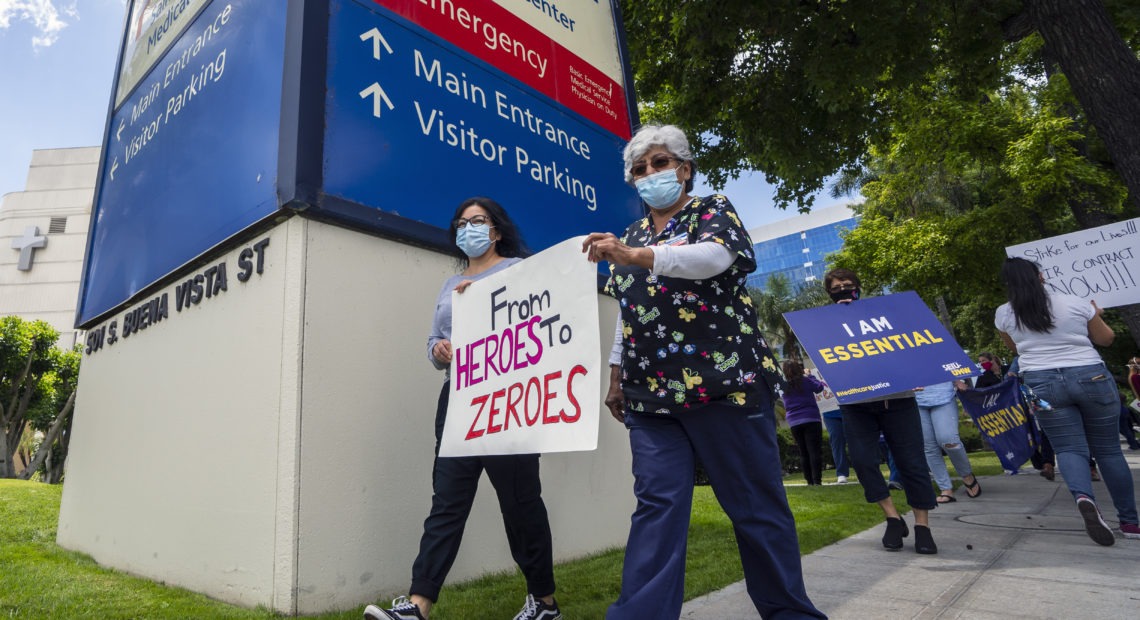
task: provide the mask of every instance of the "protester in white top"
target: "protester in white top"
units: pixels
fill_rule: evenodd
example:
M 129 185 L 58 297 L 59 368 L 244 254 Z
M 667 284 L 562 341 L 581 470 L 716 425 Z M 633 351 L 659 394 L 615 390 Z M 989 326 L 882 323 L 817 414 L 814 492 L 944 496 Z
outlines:
M 1010 300 L 996 311 L 995 323 L 1004 342 L 1018 355 L 1024 383 L 1043 401 L 1037 415 L 1039 423 L 1053 445 L 1060 470 L 1082 516 L 1087 533 L 1094 542 L 1106 546 L 1114 544 L 1115 535 L 1104 521 L 1095 502 L 1089 465 L 1090 452 L 1095 457 L 1116 510 L 1121 532 L 1127 538 L 1140 538 L 1132 474 L 1122 454 L 1118 437 L 1119 400 L 1116 384 L 1093 345 L 1109 346 L 1115 335 L 1101 317 L 1103 311 L 1092 302 L 1046 290 L 1038 265 L 1021 258 L 1008 258 L 1000 271 Z

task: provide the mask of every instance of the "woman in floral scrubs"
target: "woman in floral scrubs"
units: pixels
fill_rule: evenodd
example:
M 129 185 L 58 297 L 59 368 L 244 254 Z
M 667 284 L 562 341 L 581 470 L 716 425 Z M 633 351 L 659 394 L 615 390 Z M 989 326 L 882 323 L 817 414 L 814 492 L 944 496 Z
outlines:
M 648 207 L 648 216 L 631 224 L 620 239 L 609 233 L 591 233 L 582 246 L 591 261 L 609 261 L 611 274 L 605 291 L 619 300 L 621 312 L 611 359 L 611 384 L 606 403 L 614 417 L 629 429 L 637 507 L 632 517 L 623 570 L 621 596 L 607 611 L 607 619 L 679 618 L 683 598 L 685 558 L 696 462 L 700 462 L 735 530 L 749 594 L 762 617 L 824 618 L 806 596 L 793 518 L 783 489 L 773 413 L 774 396 L 782 381 L 769 348 L 759 332 L 755 311 L 745 289 L 745 277 L 756 268 L 752 242 L 728 199 L 720 195 L 691 197 L 695 166 L 685 134 L 675 126 L 643 126 L 624 149 L 625 175 Z

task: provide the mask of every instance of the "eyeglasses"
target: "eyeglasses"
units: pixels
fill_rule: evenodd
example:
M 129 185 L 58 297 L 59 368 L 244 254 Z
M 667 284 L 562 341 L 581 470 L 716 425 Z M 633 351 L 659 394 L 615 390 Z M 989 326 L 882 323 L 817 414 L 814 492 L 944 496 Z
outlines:
M 685 160 L 665 154 L 659 154 L 652 157 L 648 164 L 644 161 L 636 163 L 630 168 L 630 172 L 633 177 L 641 177 L 646 175 L 648 166 L 652 166 L 654 170 L 659 171 L 664 170 L 669 168 L 671 162 L 676 162 L 683 163 Z
M 833 286 L 829 288 L 829 292 L 835 293 L 855 290 L 859 287 L 853 284 L 848 284 L 846 285 L 839 285 Z
M 492 220 L 488 217 L 483 215 L 477 215 L 470 218 L 460 218 L 454 221 L 454 225 L 457 230 L 465 228 L 469 223 L 477 226 L 481 226 L 491 224 Z

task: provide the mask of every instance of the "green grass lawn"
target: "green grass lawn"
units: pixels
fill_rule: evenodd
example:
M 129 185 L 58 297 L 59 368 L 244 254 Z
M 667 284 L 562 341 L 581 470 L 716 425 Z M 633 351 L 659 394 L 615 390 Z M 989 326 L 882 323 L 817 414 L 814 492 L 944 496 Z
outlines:
M 61 549 L 54 543 L 62 487 L 29 482 L 0 479 L 0 618 L 182 619 L 269 618 L 277 616 L 266 609 L 246 609 L 214 601 L 207 597 L 100 567 L 87 556 Z M 859 484 L 821 486 L 787 486 L 788 498 L 796 520 L 801 552 L 806 554 L 882 522 L 880 509 L 864 502 Z M 709 487 L 697 487 L 689 535 L 685 598 L 692 598 L 722 588 L 743 578 L 731 525 L 717 503 Z M 619 593 L 622 550 L 616 549 L 555 566 L 559 602 L 566 619 L 598 619 Z M 486 609 L 502 609 L 500 616 L 509 617 L 520 607 L 526 593 L 522 578 L 516 571 L 445 587 L 431 618 L 438 620 L 456 620 L 482 617 Z M 977 476 L 1000 474 L 1002 469 L 993 453 L 970 454 Z M 361 607 L 312 617 L 324 619 L 359 619 Z M 909 510 L 901 493 L 893 495 L 900 510 Z M 786 478 L 790 484 L 803 481 L 796 473 Z

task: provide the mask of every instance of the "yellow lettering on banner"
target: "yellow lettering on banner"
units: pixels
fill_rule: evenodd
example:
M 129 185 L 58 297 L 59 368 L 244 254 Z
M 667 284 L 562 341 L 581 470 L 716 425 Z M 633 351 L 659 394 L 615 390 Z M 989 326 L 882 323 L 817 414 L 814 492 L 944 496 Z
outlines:
M 930 329 L 919 331 L 912 331 L 908 333 L 895 334 L 819 349 L 819 355 L 826 364 L 830 364 L 882 354 L 944 342 L 944 338 L 936 337 Z M 963 374 L 967 374 L 971 371 L 965 368 Z

